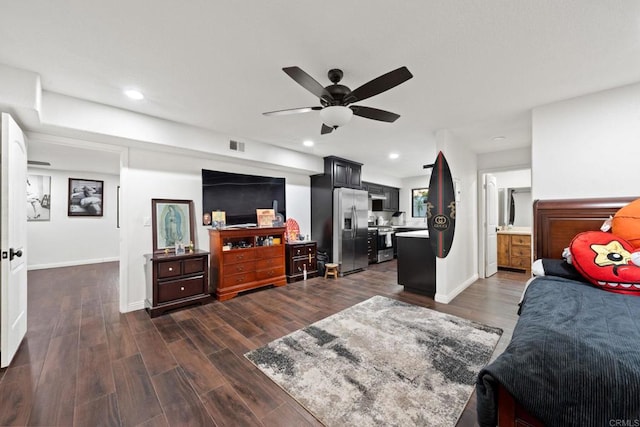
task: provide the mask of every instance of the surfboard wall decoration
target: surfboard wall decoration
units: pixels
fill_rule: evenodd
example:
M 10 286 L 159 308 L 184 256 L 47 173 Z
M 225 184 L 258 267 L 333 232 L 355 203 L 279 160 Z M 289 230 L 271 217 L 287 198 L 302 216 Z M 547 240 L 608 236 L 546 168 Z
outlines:
M 440 258 L 445 258 L 448 254 L 452 244 L 455 230 L 456 204 L 454 184 L 449 166 L 442 152 L 439 152 L 431 174 L 426 206 L 426 212 L 430 242 L 435 255 Z

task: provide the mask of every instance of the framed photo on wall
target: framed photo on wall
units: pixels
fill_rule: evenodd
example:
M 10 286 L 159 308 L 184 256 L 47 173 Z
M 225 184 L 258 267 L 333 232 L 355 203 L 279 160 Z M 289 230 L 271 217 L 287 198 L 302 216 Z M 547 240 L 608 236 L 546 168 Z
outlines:
M 194 236 L 195 232 L 194 207 L 193 200 L 152 199 L 152 219 L 153 241 L 153 253 L 161 253 L 167 251 L 175 253 L 177 247 L 184 247 L 195 241 Z
M 103 192 L 104 182 L 100 180 L 96 180 L 73 178 L 69 178 L 68 216 L 82 216 L 103 217 Z
M 33 175 L 27 175 L 27 184 L 26 188 L 27 204 L 27 221 L 50 221 L 50 204 L 51 182 L 51 176 Z
M 417 189 L 412 189 L 411 193 L 412 201 L 411 199 L 412 211 L 412 217 L 426 217 L 426 205 L 428 194 L 428 188 L 415 188 Z

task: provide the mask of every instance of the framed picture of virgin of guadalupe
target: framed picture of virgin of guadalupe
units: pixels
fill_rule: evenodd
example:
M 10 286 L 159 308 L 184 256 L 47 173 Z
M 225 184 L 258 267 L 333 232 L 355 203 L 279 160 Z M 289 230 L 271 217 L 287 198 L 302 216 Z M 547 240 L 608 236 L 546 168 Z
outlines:
M 189 246 L 191 242 L 194 242 L 194 208 L 192 200 L 152 199 L 152 219 L 153 241 L 153 253 L 159 253 L 167 251 L 175 253 L 176 247 L 184 247 Z

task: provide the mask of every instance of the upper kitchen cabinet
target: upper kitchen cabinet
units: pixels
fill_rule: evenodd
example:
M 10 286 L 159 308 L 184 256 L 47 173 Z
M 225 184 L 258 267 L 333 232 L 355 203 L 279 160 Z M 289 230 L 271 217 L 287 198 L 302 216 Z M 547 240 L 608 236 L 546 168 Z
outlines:
M 383 208 L 386 210 L 392 211 L 394 212 L 399 211 L 399 188 L 387 187 L 385 189 L 386 203 L 383 204 Z
M 363 187 L 367 190 L 372 201 L 372 211 L 386 211 L 395 212 L 399 210 L 399 189 L 394 187 L 388 187 L 383 185 L 367 182 L 363 182 Z
M 361 168 L 362 164 L 348 160 L 333 156 L 328 156 L 324 158 L 325 162 L 324 165 L 325 173 L 331 175 L 334 188 L 335 187 L 342 187 L 358 189 L 362 189 L 361 174 Z

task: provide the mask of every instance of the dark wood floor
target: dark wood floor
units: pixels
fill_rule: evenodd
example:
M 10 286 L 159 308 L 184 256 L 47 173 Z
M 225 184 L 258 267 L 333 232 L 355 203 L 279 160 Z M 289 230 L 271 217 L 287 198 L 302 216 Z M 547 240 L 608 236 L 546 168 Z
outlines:
M 320 424 L 298 404 L 243 357 L 243 353 L 375 295 L 383 295 L 505 329 L 494 356 L 500 353 L 508 342 L 517 319 L 516 306 L 526 279 L 523 273 L 501 272 L 489 279 L 477 281 L 448 305 L 436 303 L 430 298 L 405 292 L 396 283 L 396 262 L 392 261 L 371 266 L 367 271 L 337 279 L 318 278 L 246 294 L 231 300 L 183 310 L 151 319 L 144 310 L 122 314 L 118 312 L 118 263 L 112 263 L 34 271 L 29 272 L 29 327 L 27 336 L 11 366 L 0 371 L 0 425 L 119 426 L 167 426 L 315 426 Z M 475 426 L 475 397 L 472 397 L 457 426 Z

